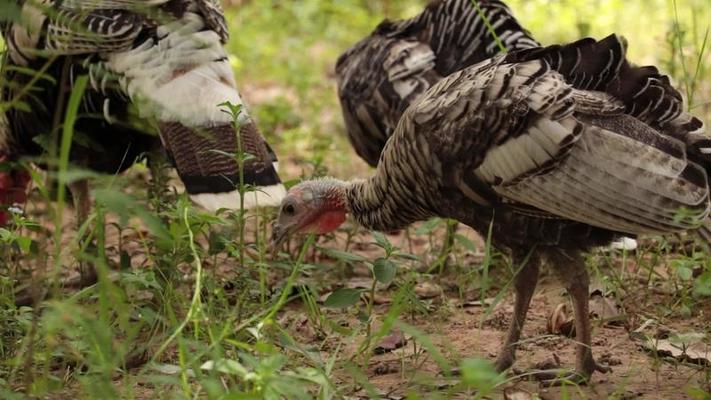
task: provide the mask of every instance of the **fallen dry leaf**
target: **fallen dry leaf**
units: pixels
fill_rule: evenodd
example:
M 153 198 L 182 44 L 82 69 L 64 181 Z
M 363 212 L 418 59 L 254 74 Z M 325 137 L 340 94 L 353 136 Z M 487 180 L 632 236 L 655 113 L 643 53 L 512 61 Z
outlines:
M 374 375 L 385 375 L 400 372 L 400 368 L 399 359 L 397 363 L 387 363 L 389 362 L 378 363 L 373 370 Z
M 372 285 L 373 279 L 372 277 L 355 277 L 348 280 L 344 286 L 344 287 L 348 288 L 359 289 L 370 289 Z
M 559 303 L 549 317 L 548 319 L 547 326 L 548 333 L 563 335 L 569 337 L 575 336 L 574 318 L 568 311 L 567 303 Z
M 515 387 L 505 388 L 504 393 L 504 400 L 531 400 L 535 399 L 534 395 L 528 391 Z
M 442 294 L 442 288 L 438 285 L 434 283 L 428 281 L 424 281 L 419 283 L 415 285 L 414 291 L 419 298 L 426 299 L 433 298 L 438 296 Z
M 407 340 L 402 332 L 395 332 L 383 338 L 374 349 L 374 354 L 382 354 L 387 353 L 404 346 L 407 344 Z
M 619 306 L 614 298 L 604 297 L 602 289 L 592 289 L 589 301 L 589 313 L 592 318 L 602 321 L 604 326 L 616 325 L 620 325 L 627 319 L 626 315 L 621 313 Z M 554 334 L 558 334 L 570 337 L 575 336 L 575 330 L 574 317 L 568 309 L 567 303 L 559 303 L 550 315 L 547 324 L 548 333 Z
M 615 299 L 603 296 L 594 292 L 589 301 L 590 316 L 603 322 L 603 325 L 620 325 L 626 318 L 626 316 L 620 312 L 620 308 Z
M 672 357 L 678 360 L 690 362 L 696 364 L 707 365 L 711 365 L 711 346 L 701 340 L 695 341 L 687 341 L 682 337 L 678 336 L 676 337 L 662 339 L 652 338 L 648 338 L 644 341 L 643 346 L 647 350 L 663 356 Z

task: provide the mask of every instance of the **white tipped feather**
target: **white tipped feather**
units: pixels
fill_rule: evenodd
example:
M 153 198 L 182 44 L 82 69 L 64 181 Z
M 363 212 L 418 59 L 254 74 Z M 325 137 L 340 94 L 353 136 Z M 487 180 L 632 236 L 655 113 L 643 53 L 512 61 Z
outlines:
M 236 104 L 244 104 L 237 90 L 232 70 L 218 34 L 212 31 L 203 31 L 204 22 L 198 15 L 187 13 L 183 19 L 159 28 L 160 32 L 166 34 L 157 43 L 149 41 L 130 51 L 114 54 L 109 57 L 107 64 L 108 68 L 123 76 L 122 82 L 133 100 L 145 104 L 141 109 L 142 116 L 151 116 L 163 121 L 175 121 L 187 126 L 213 126 L 232 122 L 229 114 L 220 109 L 218 105 L 225 102 Z M 244 122 L 248 119 L 247 113 L 241 113 Z
M 521 136 L 513 138 L 490 150 L 482 163 L 475 172 L 478 177 L 486 182 L 494 182 L 496 177 L 501 178 L 503 182 L 507 182 L 528 172 L 535 170 L 546 162 L 555 158 L 561 150 L 561 143 L 574 134 L 572 129 L 558 122 L 542 118 L 529 128 Z
M 42 11 L 42 5 L 38 5 L 37 2 L 27 2 L 23 5 L 21 19 L 22 23 L 13 24 L 10 34 L 13 36 L 13 40 L 7 41 L 10 46 L 9 54 L 12 59 L 12 61 L 20 65 L 27 65 L 28 61 L 32 56 L 40 39 L 43 25 L 46 19 L 46 15 Z
M 638 243 L 635 239 L 628 237 L 621 237 L 621 238 L 613 242 L 608 247 L 613 250 L 621 250 L 630 251 L 634 250 L 638 247 Z
M 268 206 L 278 206 L 283 198 L 286 196 L 286 190 L 282 183 L 265 187 L 260 187 L 259 190 L 245 193 L 244 198 L 244 209 L 250 209 Z M 216 193 L 208 193 L 193 195 L 190 196 L 195 203 L 208 210 L 215 211 L 222 208 L 233 209 L 240 209 L 240 192 L 236 190 L 231 192 L 215 194 Z

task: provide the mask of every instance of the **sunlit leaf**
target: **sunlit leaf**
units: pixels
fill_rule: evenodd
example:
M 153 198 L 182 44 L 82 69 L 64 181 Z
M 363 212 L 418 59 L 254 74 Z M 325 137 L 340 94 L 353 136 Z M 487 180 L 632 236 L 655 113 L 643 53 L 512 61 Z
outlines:
M 344 308 L 349 307 L 355 304 L 359 301 L 360 297 L 361 291 L 357 289 L 345 288 L 340 288 L 333 292 L 324 302 L 324 306 L 332 308 Z
M 420 225 L 415 232 L 416 235 L 427 235 L 436 229 L 440 224 L 443 220 L 440 218 L 433 218 Z
M 374 231 L 373 230 L 372 235 L 376 242 L 378 246 L 384 249 L 388 252 L 392 250 L 392 245 L 385 235 L 380 232 Z
M 148 211 L 144 206 L 140 204 L 132 197 L 117 190 L 103 189 L 98 189 L 93 192 L 97 202 L 105 206 L 107 210 L 114 212 L 125 218 L 135 216 L 141 219 L 154 236 L 163 240 L 170 240 L 170 235 L 167 229 L 161 220 L 154 214 Z
M 477 252 L 478 250 L 476 245 L 470 239 L 463 235 L 459 234 L 455 234 L 454 236 L 455 240 L 467 250 L 471 252 Z
M 375 262 L 373 266 L 373 270 L 375 277 L 380 283 L 387 284 L 391 283 L 394 278 L 396 274 L 396 267 L 394 263 L 388 259 L 382 258 L 378 258 Z
M 367 259 L 364 257 L 357 254 L 351 253 L 329 248 L 318 247 L 319 251 L 335 259 L 350 262 L 365 262 Z
M 200 368 L 204 370 L 216 371 L 227 374 L 234 375 L 244 378 L 247 375 L 248 371 L 242 364 L 235 360 L 225 359 L 220 359 L 215 361 L 210 360 L 202 364 Z
M 500 374 L 496 372 L 492 363 L 483 359 L 476 358 L 472 359 L 463 359 L 460 365 L 460 369 L 463 383 L 474 388 L 485 392 L 490 390 L 504 381 L 504 377 Z

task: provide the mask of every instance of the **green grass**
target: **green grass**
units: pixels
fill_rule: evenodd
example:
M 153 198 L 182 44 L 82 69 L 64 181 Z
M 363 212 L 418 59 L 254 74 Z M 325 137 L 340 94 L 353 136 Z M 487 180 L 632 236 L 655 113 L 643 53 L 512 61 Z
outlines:
M 403 392 L 411 399 L 497 396 L 517 381 L 494 374 L 483 345 L 461 354 L 452 343 L 442 343 L 436 330 L 446 330 L 461 313 L 457 302 L 470 296 L 495 303 L 471 319 L 482 329 L 496 316 L 495 304 L 510 302 L 506 289 L 518 265 L 510 265 L 485 243 L 459 231 L 449 258 L 442 259 L 444 221 L 436 220 L 410 228 L 397 247 L 387 235 L 366 233 L 350 225 L 334 235 L 294 242 L 290 251 L 271 258 L 267 246 L 273 209 L 252 213 L 236 210 L 214 215 L 193 207 L 185 197 L 165 188 L 165 177 L 140 164 L 123 176 L 90 176 L 97 205 L 78 235 L 64 204 L 63 184 L 53 196 L 37 171 L 29 213 L 11 229 L 0 228 L 0 398 L 84 398 L 337 399 L 349 396 L 384 397 L 374 366 L 373 348 L 396 329 L 409 336 L 407 351 L 396 356 Z M 327 173 L 342 178 L 368 175 L 369 169 L 355 156 L 346 139 L 335 90 L 334 61 L 343 50 L 368 33 L 385 16 L 396 18 L 416 14 L 425 2 L 398 0 L 299 1 L 288 5 L 268 0 L 251 0 L 228 10 L 231 58 L 241 90 L 265 135 L 280 156 L 285 181 Z M 707 35 L 711 9 L 706 0 L 566 1 L 520 0 L 507 2 L 537 39 L 546 44 L 617 32 L 628 38 L 630 58 L 639 64 L 658 64 L 685 93 L 694 113 L 711 122 L 710 44 Z M 711 284 L 711 258 L 700 250 L 675 248 L 673 239 L 653 238 L 635 255 L 595 254 L 588 259 L 596 281 L 631 315 L 629 331 L 648 318 L 682 332 L 711 333 L 707 315 Z M 37 308 L 14 308 L 12 286 L 68 272 L 80 261 L 93 262 L 99 270 L 100 283 L 75 293 L 54 288 L 55 296 Z M 62 133 L 53 141 L 57 180 L 68 182 L 81 174 L 67 162 L 77 96 L 82 92 L 81 77 L 73 90 Z M 689 368 L 679 363 L 679 369 L 688 368 L 688 384 L 680 389 L 700 399 L 709 398 L 710 368 Z M 427 298 L 418 291 L 423 282 L 437 282 L 446 293 Z M 652 356 L 641 368 L 648 372 L 676 361 Z M 576 399 L 585 389 L 568 387 L 560 396 Z M 614 386 L 620 398 L 630 389 L 622 378 Z M 348 288 L 356 272 L 365 281 Z M 381 294 L 390 303 L 378 304 Z M 245 160 L 238 148 L 234 157 Z

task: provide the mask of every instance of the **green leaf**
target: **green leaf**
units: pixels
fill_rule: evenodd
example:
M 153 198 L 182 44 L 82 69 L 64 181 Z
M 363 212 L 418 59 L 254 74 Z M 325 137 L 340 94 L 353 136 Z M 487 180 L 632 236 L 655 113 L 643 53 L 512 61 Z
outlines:
M 244 378 L 249 372 L 242 364 L 237 361 L 228 359 L 220 359 L 215 361 L 209 360 L 202 364 L 200 368 L 203 370 L 213 371 L 217 371 L 225 374 L 234 375 Z
M 330 257 L 340 260 L 350 262 L 364 262 L 368 260 L 365 257 L 352 253 L 329 248 L 319 247 L 318 246 L 318 250 Z
M 15 2 L 9 1 L 0 1 L 0 21 L 7 22 L 12 22 L 20 20 L 21 13 L 21 9 L 19 5 Z
M 700 296 L 711 296 L 711 270 L 703 273 L 695 280 L 694 285 L 694 294 Z
M 415 261 L 419 261 L 420 259 L 418 256 L 410 253 L 404 252 L 398 252 L 400 251 L 393 253 L 393 256 L 409 260 Z
M 135 216 L 141 219 L 152 234 L 161 240 L 170 241 L 170 233 L 160 219 L 136 201 L 136 199 L 126 194 L 116 190 L 106 189 L 98 189 L 94 191 L 96 202 L 105 206 L 107 210 L 114 212 L 122 217 L 127 218 Z
M 344 308 L 349 307 L 355 304 L 359 301 L 360 297 L 361 291 L 357 289 L 345 288 L 340 288 L 333 292 L 324 302 L 324 306 L 332 308 Z
M 415 232 L 416 235 L 426 235 L 432 232 L 443 220 L 440 218 L 433 218 L 420 225 Z
M 16 241 L 21 250 L 22 254 L 29 254 L 32 243 L 32 239 L 28 237 L 20 236 L 16 238 Z
M 481 391 L 484 395 L 498 385 L 504 381 L 504 379 L 502 375 L 496 372 L 494 367 L 489 361 L 478 358 L 473 359 L 465 359 L 461 361 L 460 369 L 463 383 L 476 389 Z
M 676 270 L 676 272 L 680 279 L 685 280 L 690 280 L 693 276 L 693 270 L 690 268 L 684 265 L 685 266 L 679 266 Z
M 209 255 L 214 255 L 218 254 L 222 252 L 226 249 L 227 237 L 224 235 L 218 232 L 211 231 L 208 238 L 208 243 L 209 247 L 208 252 Z
M 378 246 L 389 252 L 391 251 L 393 246 L 392 245 L 384 234 L 380 232 L 375 231 L 371 232 L 371 233 L 376 242 Z
M 84 179 L 89 179 L 99 177 L 100 175 L 92 171 L 87 169 L 75 168 L 71 168 L 61 173 L 61 178 L 64 182 L 68 183 L 72 183 Z M 59 176 L 60 174 L 55 174 Z
M 388 259 L 383 258 L 379 258 L 375 261 L 373 270 L 375 277 L 378 282 L 385 284 L 391 283 L 394 278 L 396 274 L 396 267 L 394 263 Z
M 477 247 L 470 239 L 463 235 L 459 234 L 455 234 L 454 236 L 455 240 L 461 244 L 464 248 L 471 252 L 477 252 Z

